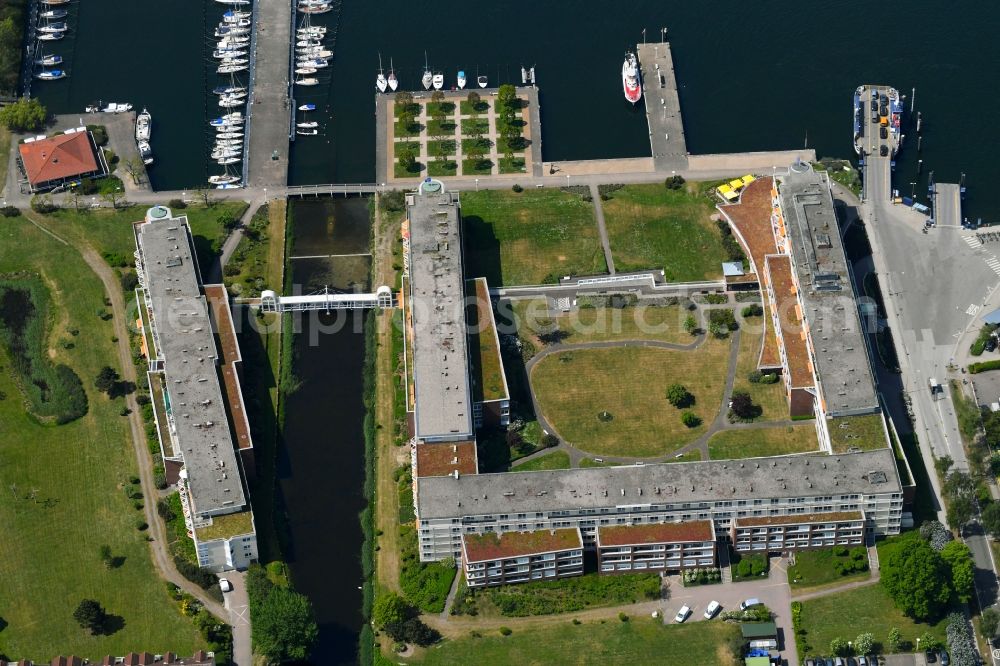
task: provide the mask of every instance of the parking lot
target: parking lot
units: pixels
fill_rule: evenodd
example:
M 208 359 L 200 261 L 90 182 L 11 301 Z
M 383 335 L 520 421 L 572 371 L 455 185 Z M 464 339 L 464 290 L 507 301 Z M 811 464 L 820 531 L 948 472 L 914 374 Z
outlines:
M 708 621 L 702 616 L 709 603 L 714 600 L 722 605 L 720 612 L 739 609 L 739 603 L 748 598 L 757 598 L 775 613 L 774 621 L 778 628 L 778 644 L 783 661 L 790 666 L 798 666 L 790 613 L 790 591 L 787 583 L 786 560 L 772 557 L 769 578 L 755 581 L 688 587 L 683 587 L 678 576 L 670 576 L 670 593 L 665 603 L 664 616 L 665 623 L 672 623 L 678 610 L 684 605 L 690 606 L 692 613 L 686 622 Z

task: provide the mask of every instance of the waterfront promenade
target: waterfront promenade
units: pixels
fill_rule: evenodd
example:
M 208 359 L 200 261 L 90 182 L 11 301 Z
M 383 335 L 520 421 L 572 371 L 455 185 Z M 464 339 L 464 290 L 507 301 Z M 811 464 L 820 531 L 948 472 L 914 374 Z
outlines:
M 949 227 L 959 227 L 962 223 L 961 189 L 959 184 L 935 182 L 934 186 L 933 207 L 933 219 L 938 226 Z
M 674 171 L 686 168 L 688 164 L 688 156 L 671 50 L 668 42 L 662 42 L 637 45 L 637 53 L 640 64 L 651 147 L 651 154 L 657 171 Z
M 251 101 L 248 111 L 246 150 L 247 169 L 245 184 L 251 188 L 279 188 L 287 185 L 289 143 L 291 124 L 291 104 L 289 88 L 290 45 L 293 16 L 292 3 L 283 0 L 269 1 L 258 0 L 254 5 L 254 62 Z

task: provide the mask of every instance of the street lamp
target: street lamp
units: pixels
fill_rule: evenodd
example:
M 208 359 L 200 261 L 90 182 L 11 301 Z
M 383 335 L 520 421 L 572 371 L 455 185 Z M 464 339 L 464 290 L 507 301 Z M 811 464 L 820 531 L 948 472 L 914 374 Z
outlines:
M 476 190 L 478 193 L 479 189 L 479 179 L 477 178 L 475 180 L 476 186 Z
M 911 187 L 911 200 L 915 195 L 915 188 L 916 182 L 915 181 L 911 182 L 910 181 Z

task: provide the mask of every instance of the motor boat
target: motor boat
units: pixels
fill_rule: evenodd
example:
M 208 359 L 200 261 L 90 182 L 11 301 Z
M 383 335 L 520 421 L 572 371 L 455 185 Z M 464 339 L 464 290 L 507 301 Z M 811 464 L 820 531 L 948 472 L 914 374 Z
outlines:
M 324 68 L 328 66 L 328 62 L 326 59 L 318 58 L 313 58 L 309 59 L 300 59 L 298 63 L 299 66 L 318 68 Z
M 457 76 L 457 85 L 459 89 L 464 89 L 467 82 L 467 79 L 464 70 L 459 70 Z
M 312 38 L 306 39 L 301 39 L 296 42 L 296 48 L 304 48 L 321 47 L 323 42 L 320 39 Z
M 316 104 L 305 104 L 298 106 L 298 110 L 305 112 L 312 111 L 316 110 Z
M 300 39 L 307 38 L 323 38 L 326 34 L 326 28 L 322 26 L 313 26 L 306 28 L 301 28 L 297 29 L 296 34 Z
M 241 162 L 241 158 L 235 157 L 227 157 L 225 158 L 220 158 L 216 160 L 216 163 L 220 165 L 227 165 Z
M 44 70 L 35 75 L 35 78 L 41 80 L 48 80 L 48 81 L 61 79 L 67 76 L 65 70 L 57 69 L 53 70 Z
M 223 27 L 215 29 L 214 36 L 219 38 L 231 36 L 247 36 L 250 30 L 246 28 L 229 28 Z
M 299 11 L 306 14 L 320 14 L 327 13 L 332 11 L 332 7 L 327 4 L 322 5 L 312 5 L 304 7 L 299 6 Z
M 316 74 L 319 70 L 314 67 L 297 67 L 294 71 L 295 74 L 300 75 Z
M 43 54 L 40 58 L 36 59 L 35 64 L 42 66 L 52 66 L 61 64 L 63 60 L 62 56 L 56 55 L 45 55 Z
M 48 20 L 53 20 L 65 18 L 68 14 L 68 10 L 47 10 L 40 13 L 39 16 L 40 18 Z
M 65 22 L 60 21 L 60 22 L 51 23 L 43 25 L 38 27 L 38 30 L 43 33 L 59 33 L 64 32 L 69 28 Z
M 297 135 L 309 136 L 313 136 L 318 135 L 318 129 L 312 129 L 310 130 L 296 130 Z
M 246 104 L 246 100 L 241 98 L 227 97 L 219 98 L 218 105 L 223 108 L 236 108 L 242 106 Z
M 318 78 L 308 77 L 306 78 L 299 79 L 295 81 L 295 85 L 308 86 L 313 86 L 318 85 L 319 81 Z
M 216 44 L 216 49 L 222 50 L 235 47 L 240 48 L 246 48 L 246 44 L 250 42 L 250 36 L 228 36 L 219 40 Z
M 224 174 L 226 175 L 214 175 L 209 177 L 208 182 L 214 185 L 230 184 L 239 182 L 240 178 L 239 176 Z
M 398 80 L 394 70 L 392 59 L 390 59 L 390 70 L 387 79 L 389 89 L 393 92 L 397 90 L 398 86 Z
M 242 29 L 244 28 L 249 29 L 252 25 L 252 21 L 248 18 L 229 18 L 223 17 L 224 25 L 226 26 L 230 26 Z
M 244 90 L 240 90 L 220 95 L 221 98 L 226 99 L 242 99 L 247 97 L 248 93 Z
M 297 55 L 302 56 L 313 57 L 328 58 L 333 56 L 333 52 L 324 48 L 316 47 L 317 48 L 305 49 L 301 49 L 297 50 Z
M 217 128 L 221 127 L 230 130 L 235 131 L 242 129 L 243 119 L 234 119 L 216 118 L 209 121 L 210 125 Z
M 626 53 L 622 68 L 622 77 L 624 93 L 627 100 L 635 105 L 641 98 L 642 93 L 641 84 L 639 78 L 639 70 L 637 60 L 634 53 L 630 51 Z
M 41 0 L 41 4 L 49 6 L 55 6 L 69 4 L 70 0 Z
M 44 32 L 37 35 L 37 39 L 41 41 L 54 41 L 63 39 L 65 35 L 65 32 Z
M 151 115 L 145 107 L 141 113 L 136 116 L 135 137 L 137 141 L 149 141 L 151 134 Z
M 243 117 L 243 113 L 238 111 L 234 112 L 230 112 L 222 116 L 223 119 L 232 120 L 237 120 L 242 121 Z
M 246 92 L 246 88 L 238 86 L 217 86 L 212 92 L 217 95 L 226 95 L 235 94 L 243 92 Z
M 227 4 L 235 6 L 240 6 L 247 5 L 251 4 L 251 0 L 215 0 L 222 4 Z
M 249 60 L 245 58 L 228 57 L 221 60 L 219 64 L 223 66 L 234 65 L 243 65 L 248 64 Z
M 297 128 L 305 129 L 316 128 L 320 125 L 318 122 L 301 122 L 296 125 Z
M 238 159 L 242 153 L 239 151 L 216 151 L 211 153 L 210 157 L 217 160 L 224 159 Z
M 102 112 L 111 113 L 123 113 L 132 110 L 132 104 L 128 103 L 109 103 L 105 108 L 101 109 Z
M 432 86 L 433 75 L 428 64 L 427 53 L 425 50 L 425 69 L 421 78 L 421 82 L 425 90 L 429 90 Z
M 150 144 L 146 141 L 139 141 L 137 145 L 138 145 L 139 154 L 145 165 L 150 165 L 153 161 L 153 156 Z
M 242 132 L 224 131 L 226 132 L 219 132 L 215 135 L 217 139 L 241 139 L 245 134 Z
M 242 185 L 239 183 L 227 183 L 223 184 L 215 185 L 215 189 L 221 190 L 234 189 L 241 189 Z
M 222 74 L 230 74 L 248 70 L 248 66 L 244 65 L 224 65 L 217 68 L 217 73 Z
M 227 22 L 234 19 L 239 19 L 250 18 L 252 15 L 252 13 L 248 11 L 241 11 L 233 9 L 230 9 L 223 13 L 223 20 Z
M 229 49 L 213 50 L 213 58 L 220 59 L 247 56 L 248 50 Z
M 432 85 L 435 90 L 442 90 L 444 83 L 444 79 L 443 74 L 439 73 L 435 73 L 432 78 Z
M 481 75 L 476 78 L 479 88 L 486 88 L 488 84 L 488 79 L 486 75 Z

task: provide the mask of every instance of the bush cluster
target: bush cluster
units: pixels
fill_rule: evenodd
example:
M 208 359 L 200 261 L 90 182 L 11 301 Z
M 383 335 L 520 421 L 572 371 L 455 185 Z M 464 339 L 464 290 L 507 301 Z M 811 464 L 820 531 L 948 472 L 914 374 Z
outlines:
M 708 567 L 700 568 L 685 569 L 682 574 L 682 583 L 687 586 L 708 584 L 721 582 L 721 572 L 718 568 Z
M 919 531 L 921 536 L 935 551 L 940 552 L 953 538 L 951 531 L 938 521 L 926 521 L 920 526 Z
M 987 371 L 1000 369 L 1000 360 L 991 360 L 989 361 L 973 363 L 968 366 L 968 371 L 972 374 L 976 374 Z
M 578 611 L 588 607 L 604 605 L 617 605 L 658 598 L 660 594 L 660 578 L 654 574 L 626 574 L 611 576 L 588 575 L 553 581 L 538 581 L 515 586 L 505 586 L 484 590 L 480 593 L 494 605 L 502 615 L 510 617 L 541 615 Z
M 750 555 L 741 556 L 739 560 L 734 564 L 733 570 L 734 578 L 744 578 L 752 576 L 756 577 L 760 576 L 768 571 L 768 558 L 762 553 L 755 553 Z
M 733 234 L 732 230 L 727 222 L 723 220 L 718 220 L 717 225 L 721 235 L 722 245 L 727 255 L 728 260 L 734 262 L 744 262 L 746 258 L 742 248 L 739 242 Z
M 949 621 L 946 632 L 948 645 L 952 663 L 956 666 L 974 666 L 979 663 L 977 659 L 975 644 L 968 627 L 969 623 L 965 616 L 960 613 L 953 613 L 948 616 Z

